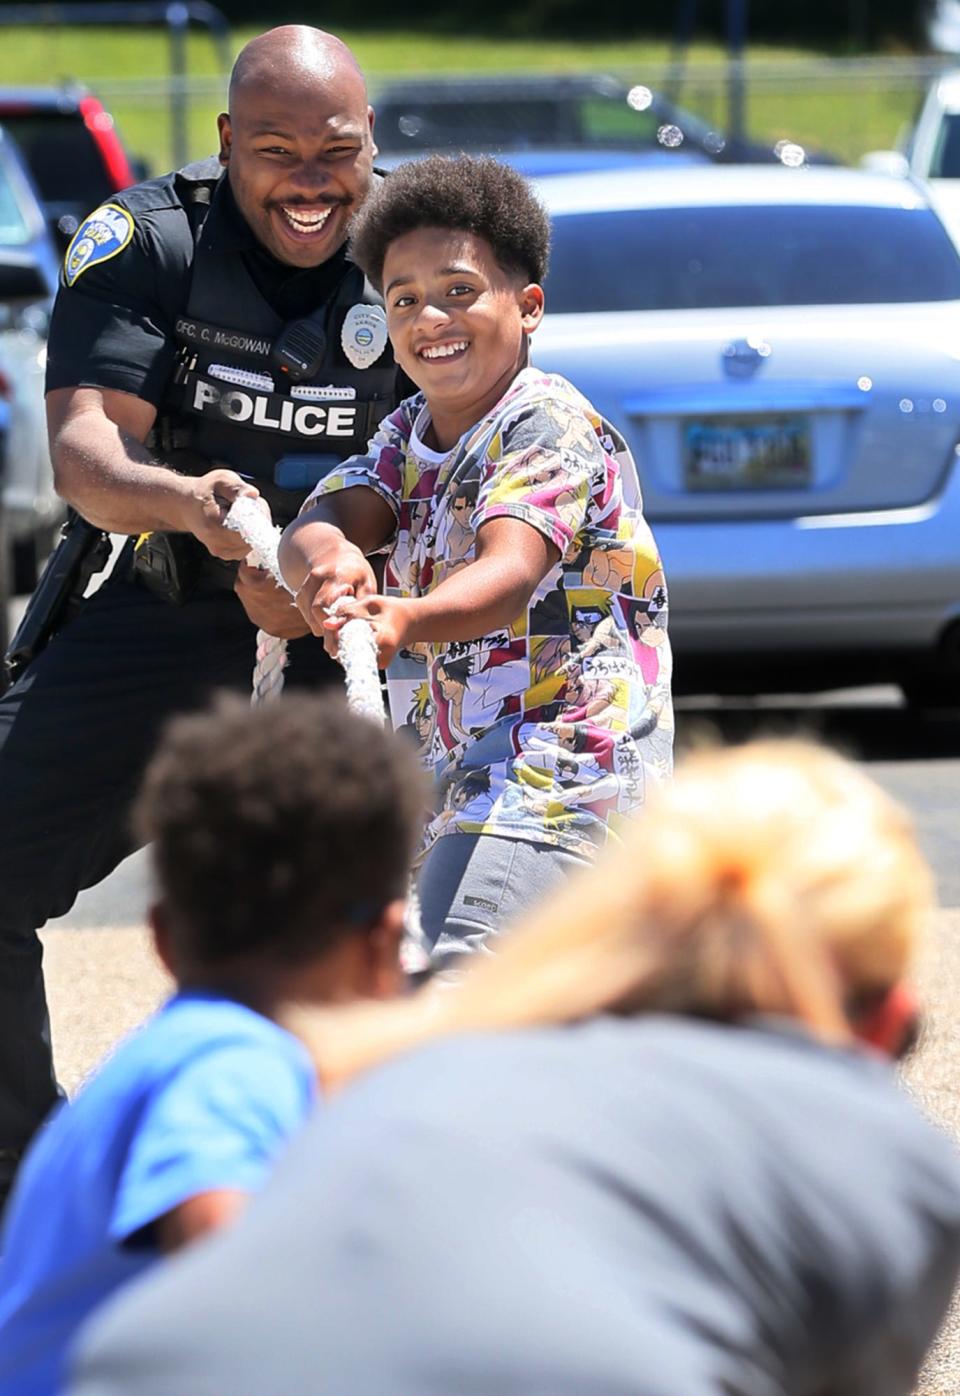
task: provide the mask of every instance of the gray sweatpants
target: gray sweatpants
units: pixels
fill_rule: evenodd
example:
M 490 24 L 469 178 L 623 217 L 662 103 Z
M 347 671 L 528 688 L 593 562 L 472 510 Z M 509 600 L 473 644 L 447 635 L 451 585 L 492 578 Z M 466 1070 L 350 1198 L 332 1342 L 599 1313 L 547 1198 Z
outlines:
M 455 833 L 438 838 L 421 865 L 418 881 L 421 921 L 426 947 L 431 953 L 431 968 L 435 971 L 446 968 L 461 956 L 487 947 L 487 943 L 548 894 L 572 872 L 587 865 L 588 859 L 551 845 L 495 836 Z

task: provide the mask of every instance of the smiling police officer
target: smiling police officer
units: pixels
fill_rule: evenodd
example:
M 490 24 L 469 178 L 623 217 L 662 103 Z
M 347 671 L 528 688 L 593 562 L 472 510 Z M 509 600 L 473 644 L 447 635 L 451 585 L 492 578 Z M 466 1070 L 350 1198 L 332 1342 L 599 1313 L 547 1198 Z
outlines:
M 335 672 L 284 591 L 241 560 L 247 549 L 223 519 L 239 494 L 262 493 L 281 524 L 295 515 L 305 494 L 334 463 L 361 448 L 400 396 L 383 313 L 345 249 L 349 221 L 374 179 L 373 117 L 357 62 L 340 40 L 314 29 L 288 25 L 255 38 L 240 54 L 231 77 L 228 114 L 219 116 L 220 156 L 137 186 L 91 214 L 68 248 L 49 344 L 47 415 L 58 490 L 73 508 L 99 530 L 131 535 L 110 577 L 0 700 L 0 1191 L 8 1184 L 26 1143 L 56 1098 L 37 927 L 70 909 L 78 890 L 101 881 L 133 847 L 126 814 L 161 723 L 174 712 L 198 706 L 215 686 L 250 686 L 257 626 L 292 641 L 289 683 L 327 681 Z

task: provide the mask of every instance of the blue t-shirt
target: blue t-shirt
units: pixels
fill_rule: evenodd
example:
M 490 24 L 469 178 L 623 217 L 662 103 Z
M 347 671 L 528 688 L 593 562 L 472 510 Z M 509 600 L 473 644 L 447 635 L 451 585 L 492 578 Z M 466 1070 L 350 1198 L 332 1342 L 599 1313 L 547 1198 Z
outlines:
M 50 1396 L 62 1387 L 66 1354 L 80 1324 L 104 1299 L 156 1261 L 159 1253 L 146 1228 L 181 1202 L 209 1190 L 227 1189 L 254 1192 L 262 1186 L 285 1143 L 304 1120 L 317 1091 L 314 1068 L 300 1041 L 270 1020 L 230 999 L 205 992 L 178 993 L 140 1030 L 127 1039 L 71 1103 L 60 1108 L 40 1132 L 23 1165 L 6 1216 L 0 1252 L 0 1390 L 7 1396 Z

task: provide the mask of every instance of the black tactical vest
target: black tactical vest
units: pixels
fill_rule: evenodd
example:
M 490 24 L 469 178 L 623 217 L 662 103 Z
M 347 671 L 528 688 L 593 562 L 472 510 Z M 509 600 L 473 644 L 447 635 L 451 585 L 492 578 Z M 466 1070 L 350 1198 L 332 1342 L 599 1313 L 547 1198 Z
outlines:
M 356 368 L 343 351 L 344 322 L 356 306 L 381 303 L 358 267 L 349 262 L 324 307 L 303 307 L 311 333 L 326 336 L 320 366 L 300 383 L 290 384 L 270 357 L 285 324 L 258 291 L 239 254 L 215 249 L 204 235 L 206 215 L 221 169 L 213 159 L 179 170 L 176 186 L 194 230 L 195 251 L 188 305 L 175 324 L 180 353 L 158 413 L 152 441 L 157 454 L 182 470 L 198 474 L 216 462 L 253 477 L 270 502 L 278 522 L 293 516 L 312 485 L 344 458 L 363 451 L 381 419 L 397 404 L 397 371 L 389 342 L 370 367 Z M 201 459 L 191 463 L 182 452 L 196 453 Z

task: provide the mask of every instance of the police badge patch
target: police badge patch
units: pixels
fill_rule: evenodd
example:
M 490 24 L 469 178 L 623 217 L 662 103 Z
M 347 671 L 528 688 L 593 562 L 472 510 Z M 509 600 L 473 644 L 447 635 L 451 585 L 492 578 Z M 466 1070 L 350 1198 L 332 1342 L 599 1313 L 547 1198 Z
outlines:
M 382 355 L 387 343 L 387 328 L 384 310 L 379 306 L 360 303 L 353 306 L 348 310 L 342 326 L 341 343 L 345 356 L 354 367 L 361 370 L 369 367 Z
M 64 263 L 64 276 L 67 287 L 73 286 L 81 274 L 91 266 L 110 259 L 120 253 L 130 242 L 134 229 L 134 221 L 129 212 L 115 204 L 106 204 L 101 206 L 85 219 L 74 236 L 67 250 Z

